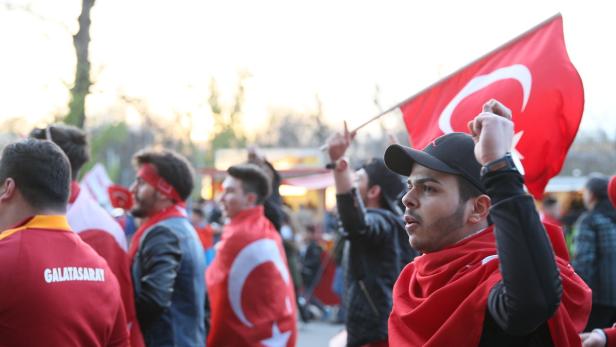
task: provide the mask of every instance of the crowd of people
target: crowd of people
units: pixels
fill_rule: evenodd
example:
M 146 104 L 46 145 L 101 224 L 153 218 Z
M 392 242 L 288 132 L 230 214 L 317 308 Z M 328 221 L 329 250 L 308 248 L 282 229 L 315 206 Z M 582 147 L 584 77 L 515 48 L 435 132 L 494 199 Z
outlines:
M 307 321 L 328 313 L 329 294 L 340 309 L 332 320 L 344 322 L 347 346 L 616 346 L 616 284 L 616 211 L 609 199 L 616 194 L 616 183 L 603 176 L 591 176 L 582 193 L 586 209 L 572 229 L 573 253 L 569 252 L 556 199 L 546 198 L 539 214 L 532 197 L 524 191 L 524 181 L 511 156 L 513 128 L 510 109 L 492 99 L 469 124 L 469 133 L 444 134 L 422 150 L 391 144 L 381 158 L 369 158 L 355 171 L 346 154 L 356 135 L 345 128 L 324 143 L 336 190 L 336 209 L 319 221 L 308 208 L 293 212 L 278 193 L 281 177 L 272 165 L 252 148 L 245 163 L 228 167 L 218 200 L 191 202 L 194 185 L 194 170 L 188 159 L 171 150 L 143 149 L 132 156 L 136 175 L 121 204 L 127 211 L 117 221 L 77 181 L 80 171 L 89 158 L 86 134 L 78 128 L 58 124 L 31 131 L 29 138 L 5 146 L 0 163 L 0 284 L 3 288 L 0 303 L 0 346 L 296 346 L 299 320 Z

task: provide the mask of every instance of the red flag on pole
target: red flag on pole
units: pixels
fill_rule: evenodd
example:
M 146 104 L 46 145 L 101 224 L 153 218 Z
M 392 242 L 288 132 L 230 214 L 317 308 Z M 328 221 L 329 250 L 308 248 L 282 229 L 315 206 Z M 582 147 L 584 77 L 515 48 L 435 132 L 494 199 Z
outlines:
M 502 102 L 512 110 L 515 132 L 513 155 L 519 159 L 518 166 L 525 175 L 525 182 L 531 194 L 540 199 L 549 179 L 558 174 L 561 169 L 567 152 L 577 132 L 583 111 L 584 97 L 581 79 L 568 57 L 564 42 L 562 16 L 558 14 L 531 30 L 442 80 L 406 101 L 400 106 L 412 144 L 418 148 L 423 148 L 439 135 L 456 131 L 468 132 L 467 123 L 480 112 L 484 103 L 493 98 Z

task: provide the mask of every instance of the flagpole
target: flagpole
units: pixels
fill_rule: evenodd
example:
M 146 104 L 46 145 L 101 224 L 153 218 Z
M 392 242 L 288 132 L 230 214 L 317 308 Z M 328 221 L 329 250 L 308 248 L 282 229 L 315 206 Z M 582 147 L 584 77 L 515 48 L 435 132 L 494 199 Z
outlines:
M 470 66 L 492 54 L 505 48 L 508 46 L 513 44 L 539 29 L 559 17 L 562 17 L 560 13 L 554 15 L 528 30 L 505 43 L 485 54 L 460 68 L 450 74 L 409 97 L 366 121 L 351 131 L 356 132 L 365 126 L 406 103 L 411 101 L 428 90 L 437 86 Z

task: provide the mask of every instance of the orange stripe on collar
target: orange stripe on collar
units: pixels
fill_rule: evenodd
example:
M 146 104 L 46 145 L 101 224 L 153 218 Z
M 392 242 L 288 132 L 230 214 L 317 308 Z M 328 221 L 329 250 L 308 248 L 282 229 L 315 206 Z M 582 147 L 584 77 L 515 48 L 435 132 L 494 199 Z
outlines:
M 36 215 L 25 224 L 16 228 L 6 230 L 0 233 L 0 240 L 1 240 L 20 231 L 28 229 L 41 229 L 63 231 L 72 231 L 68 223 L 66 216 L 62 215 Z

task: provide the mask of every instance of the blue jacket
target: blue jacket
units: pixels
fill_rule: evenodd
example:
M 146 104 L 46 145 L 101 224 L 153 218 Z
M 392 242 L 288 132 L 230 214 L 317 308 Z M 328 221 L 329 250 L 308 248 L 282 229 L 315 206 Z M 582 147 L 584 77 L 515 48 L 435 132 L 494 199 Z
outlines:
M 204 277 L 205 267 L 204 252 L 195 230 L 186 218 L 172 218 L 164 220 L 145 231 L 132 265 L 132 274 L 136 300 L 137 315 L 143 334 L 146 346 L 205 346 L 204 308 L 205 292 L 205 282 Z

